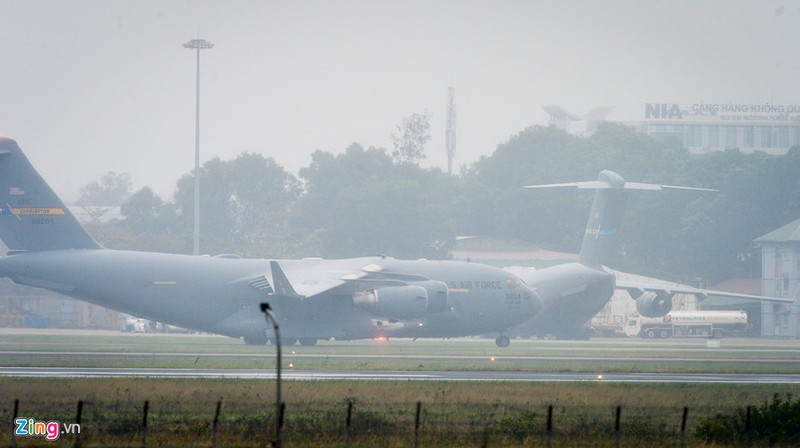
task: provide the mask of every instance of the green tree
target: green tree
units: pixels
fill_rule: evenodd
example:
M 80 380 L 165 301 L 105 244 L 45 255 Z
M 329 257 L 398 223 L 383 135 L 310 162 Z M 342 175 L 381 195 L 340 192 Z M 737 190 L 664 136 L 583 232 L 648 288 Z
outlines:
M 162 220 L 166 207 L 165 202 L 148 187 L 144 187 L 130 196 L 121 206 L 121 213 L 125 218 L 126 224 L 133 229 L 143 233 L 147 233 L 157 226 L 163 224 Z
M 201 251 L 209 253 L 222 253 L 235 252 L 241 255 L 284 257 L 291 254 L 272 252 L 277 248 L 263 235 L 285 234 L 289 213 L 300 192 L 299 184 L 296 178 L 273 160 L 259 154 L 244 152 L 229 162 L 215 158 L 203 164 L 200 176 L 201 190 L 200 219 Z M 190 236 L 193 226 L 194 180 L 192 175 L 185 175 L 178 181 L 175 196 L 175 221 L 185 234 Z
M 106 247 L 114 249 L 147 251 L 171 253 L 185 253 L 191 250 L 190 242 L 181 236 L 180 232 L 175 223 L 174 205 L 161 199 L 148 187 L 144 187 L 130 196 L 121 206 L 121 213 L 124 219 L 105 222 L 96 221 L 85 225 L 99 243 Z
M 553 127 L 532 126 L 513 136 L 506 142 L 498 146 L 492 155 L 483 157 L 473 165 L 464 177 L 467 199 L 459 221 L 459 234 L 479 234 L 520 239 L 562 250 L 577 250 L 586 212 L 585 198 L 572 192 L 553 190 L 545 192 L 523 190 L 524 185 L 586 180 L 586 176 L 595 177 L 598 172 L 585 169 L 581 172 L 572 161 L 580 151 L 581 140 Z
M 711 280 L 720 280 L 729 276 L 760 275 L 760 255 L 751 242 L 756 238 L 783 225 L 800 216 L 800 210 L 796 206 L 796 195 L 800 193 L 796 173 L 800 166 L 800 161 L 792 151 L 782 156 L 769 155 L 761 152 L 746 153 L 735 149 L 711 153 L 695 161 L 689 168 L 694 178 L 702 178 L 721 191 L 691 202 L 683 221 L 679 223 L 678 229 L 684 238 L 690 238 L 696 244 L 679 246 L 683 253 L 678 257 L 685 261 L 684 266 L 672 266 L 675 270 L 682 269 Z
M 132 189 L 132 184 L 130 176 L 126 173 L 117 174 L 113 171 L 109 171 L 98 181 L 94 181 L 81 188 L 79 193 L 79 197 L 75 204 L 79 205 L 106 206 L 119 206 L 130 196 Z
M 321 255 L 328 257 L 343 257 L 384 254 L 404 258 L 430 257 L 435 258 L 446 257 L 455 235 L 451 199 L 457 180 L 437 170 L 424 170 L 415 165 L 405 164 L 394 165 L 384 150 L 373 148 L 366 150 L 358 144 L 353 144 L 342 154 L 337 156 L 317 151 L 312 157 L 312 164 L 299 172 L 306 185 L 306 193 L 298 205 L 298 224 L 309 226 L 319 238 Z
M 363 189 L 369 188 L 368 183 L 372 177 L 386 177 L 393 169 L 392 159 L 386 154 L 385 150 L 372 147 L 365 149 L 358 143 L 354 143 L 347 147 L 343 154 L 335 155 L 328 152 L 316 151 L 312 154 L 311 164 L 299 171 L 299 176 L 304 182 L 305 192 L 298 204 L 296 216 L 299 220 L 297 224 L 313 229 L 324 229 L 334 218 L 335 209 L 330 205 L 345 188 Z
M 398 125 L 395 131 L 390 134 L 393 147 L 392 156 L 397 163 L 402 164 L 416 164 L 427 157 L 424 152 L 424 146 L 430 141 L 430 115 L 427 113 L 422 114 L 414 113 L 402 119 L 402 124 Z

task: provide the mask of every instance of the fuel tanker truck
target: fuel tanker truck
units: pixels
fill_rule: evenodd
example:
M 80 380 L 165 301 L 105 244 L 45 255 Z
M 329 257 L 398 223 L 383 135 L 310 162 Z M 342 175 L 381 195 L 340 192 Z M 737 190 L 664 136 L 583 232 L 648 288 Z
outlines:
M 662 317 L 650 318 L 634 315 L 628 318 L 624 330 L 626 336 L 639 336 L 643 338 L 701 337 L 718 339 L 730 335 L 745 335 L 749 333 L 750 327 L 748 323 L 747 314 L 741 310 L 730 311 L 724 310 L 696 310 L 694 311 L 671 311 Z

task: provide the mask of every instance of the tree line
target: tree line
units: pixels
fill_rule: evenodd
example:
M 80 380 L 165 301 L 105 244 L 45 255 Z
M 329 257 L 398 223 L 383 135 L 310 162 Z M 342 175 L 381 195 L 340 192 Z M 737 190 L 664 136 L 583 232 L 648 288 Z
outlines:
M 578 252 L 591 202 L 591 193 L 564 190 L 524 190 L 524 185 L 593 180 L 603 168 L 615 171 L 629 181 L 714 188 L 720 193 L 676 192 L 633 192 L 630 196 L 618 248 L 611 265 L 635 272 L 644 269 L 668 272 L 685 279 L 703 278 L 714 282 L 731 276 L 760 276 L 760 255 L 751 240 L 800 217 L 800 147 L 778 157 L 759 152 L 747 154 L 735 149 L 692 155 L 678 141 L 655 139 L 621 124 L 603 123 L 591 137 L 580 138 L 553 127 L 532 126 L 519 132 L 456 176 L 420 166 L 428 136 L 427 115 L 414 115 L 392 134 L 393 150 L 351 144 L 340 155 L 318 150 L 296 176 L 262 153 L 243 152 L 232 160 L 211 159 L 201 166 L 201 250 L 208 254 L 233 253 L 246 257 L 289 258 L 313 256 L 331 258 L 385 254 L 400 258 L 448 258 L 457 235 L 483 235 L 524 240 L 548 249 Z M 146 187 L 131 193 L 129 177 L 111 174 L 83 188 L 79 202 L 98 206 L 99 197 L 122 204 L 122 220 L 91 224 L 90 231 L 105 247 L 179 253 L 192 253 L 193 174 L 186 174 L 177 181 L 173 198 L 162 198 Z

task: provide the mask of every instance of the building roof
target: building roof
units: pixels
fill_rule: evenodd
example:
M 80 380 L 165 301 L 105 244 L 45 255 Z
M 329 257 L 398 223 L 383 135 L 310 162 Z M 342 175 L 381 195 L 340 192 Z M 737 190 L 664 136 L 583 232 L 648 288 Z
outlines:
M 796 242 L 800 242 L 800 219 L 799 219 L 759 237 L 754 240 L 755 243 L 764 243 L 773 242 L 777 243 Z
M 468 259 L 485 261 L 490 260 L 502 260 L 506 261 L 517 260 L 573 261 L 577 259 L 577 255 L 541 249 L 525 241 L 484 236 L 461 236 L 456 238 L 455 247 L 450 251 L 454 260 L 464 260 Z

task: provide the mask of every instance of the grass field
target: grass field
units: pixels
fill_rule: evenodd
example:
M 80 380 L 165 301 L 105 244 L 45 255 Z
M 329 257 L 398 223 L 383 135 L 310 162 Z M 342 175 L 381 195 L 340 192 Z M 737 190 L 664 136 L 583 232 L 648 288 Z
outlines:
M 568 383 L 365 381 L 286 381 L 284 385 L 286 446 L 345 446 L 349 439 L 345 427 L 347 403 L 354 404 L 349 446 L 413 446 L 416 402 L 422 406 L 419 446 L 542 446 L 547 444 L 546 418 L 548 406 L 553 406 L 552 446 L 680 446 L 682 408 L 689 407 L 686 445 L 703 445 L 693 434 L 703 418 L 734 413 L 743 406 L 762 404 L 776 393 L 800 395 L 800 385 L 671 385 L 588 382 Z M 275 382 L 268 380 L 179 379 L 54 379 L 0 378 L 0 420 L 11 422 L 14 400 L 19 399 L 18 416 L 74 423 L 78 399 L 84 401 L 80 441 L 83 446 L 142 446 L 144 439 L 150 446 L 210 446 L 216 402 L 222 402 L 216 441 L 218 446 L 266 446 L 273 437 Z M 616 340 L 564 341 L 514 340 L 510 348 L 500 349 L 489 339 L 458 339 L 450 340 L 322 342 L 314 347 L 285 347 L 286 362 L 303 369 L 518 370 L 524 371 L 800 373 L 800 344 L 796 341 L 750 340 L 722 340 L 720 348 L 706 347 L 706 340 Z M 48 332 L 14 334 L 4 329 L 0 338 L 0 364 L 7 366 L 66 366 L 242 368 L 273 368 L 274 347 L 249 347 L 234 339 L 201 335 L 137 335 Z M 43 446 L 43 439 L 15 438 L 20 446 Z M 621 432 L 614 432 L 615 408 L 621 406 Z M 0 444 L 11 444 L 13 427 L 0 434 Z M 149 402 L 148 427 L 142 430 L 144 400 Z M 55 445 L 73 445 L 75 437 L 67 434 Z
M 553 425 L 552 442 L 554 446 L 614 446 L 617 438 L 614 428 L 616 406 L 622 407 L 620 441 L 623 446 L 679 445 L 681 419 L 684 405 L 689 408 L 687 443 L 700 445 L 692 433 L 702 417 L 734 412 L 739 406 L 758 405 L 776 393 L 800 393 L 798 386 L 750 386 L 654 385 L 595 383 L 552 384 L 491 382 L 485 383 L 429 382 L 300 381 L 285 384 L 286 418 L 284 433 L 287 446 L 344 446 L 347 402 L 353 403 L 350 443 L 354 446 L 412 446 L 417 401 L 422 403 L 420 446 L 480 446 L 486 437 L 489 446 L 541 446 L 547 441 L 546 422 L 547 406 L 553 405 Z M 52 380 L 0 378 L 0 394 L 4 399 L 0 420 L 10 422 L 14 396 L 20 398 L 19 416 L 73 423 L 78 399 L 85 400 L 80 437 L 83 445 L 140 446 L 145 434 L 142 428 L 144 400 L 149 400 L 147 442 L 155 446 L 209 446 L 212 435 L 212 424 L 217 400 L 222 402 L 217 442 L 221 446 L 266 446 L 273 436 L 274 382 L 238 380 L 95 379 Z M 10 444 L 10 431 L 0 437 L 0 443 Z M 67 435 L 60 444 L 72 444 L 75 437 Z M 36 439 L 16 439 L 21 446 Z

